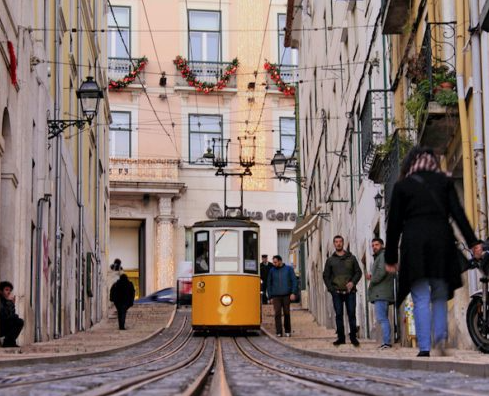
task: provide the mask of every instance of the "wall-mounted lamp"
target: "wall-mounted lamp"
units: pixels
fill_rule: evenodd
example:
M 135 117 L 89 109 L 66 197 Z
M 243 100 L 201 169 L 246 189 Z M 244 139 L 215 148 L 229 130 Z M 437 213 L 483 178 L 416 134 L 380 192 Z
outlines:
M 383 198 L 384 198 L 380 192 L 379 192 L 375 195 L 374 199 L 376 208 L 380 211 L 382 209 L 383 205 Z

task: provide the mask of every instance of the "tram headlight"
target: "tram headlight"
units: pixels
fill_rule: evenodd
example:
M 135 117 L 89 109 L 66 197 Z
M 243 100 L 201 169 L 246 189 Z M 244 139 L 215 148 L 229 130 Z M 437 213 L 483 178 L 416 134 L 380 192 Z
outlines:
M 233 300 L 231 296 L 227 294 L 223 295 L 222 295 L 220 300 L 222 305 L 226 306 L 230 306 L 232 304 Z

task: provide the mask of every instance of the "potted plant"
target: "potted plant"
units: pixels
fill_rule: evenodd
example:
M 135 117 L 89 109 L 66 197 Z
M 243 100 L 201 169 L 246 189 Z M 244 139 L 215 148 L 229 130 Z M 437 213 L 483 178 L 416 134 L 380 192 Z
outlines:
M 433 80 L 435 87 L 434 91 L 435 95 L 439 90 L 453 90 L 456 84 L 456 80 L 455 71 L 449 70 L 447 66 L 443 65 L 441 66 L 433 68 Z
M 441 89 L 443 90 L 439 90 L 435 95 L 434 98 L 436 102 L 443 106 L 447 106 L 448 107 L 457 105 L 458 101 L 458 97 L 457 93 L 453 89 L 449 90 Z
M 426 113 L 426 109 L 427 103 L 426 95 L 422 92 L 420 90 L 416 89 L 409 97 L 405 103 L 407 111 L 411 114 L 414 119 L 416 126 L 420 123 Z

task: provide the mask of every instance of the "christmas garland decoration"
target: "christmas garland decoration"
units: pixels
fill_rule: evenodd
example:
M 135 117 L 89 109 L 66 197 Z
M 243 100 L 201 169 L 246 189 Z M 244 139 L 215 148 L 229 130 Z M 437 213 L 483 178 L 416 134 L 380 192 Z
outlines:
M 15 86 L 16 86 L 18 82 L 17 77 L 17 61 L 13 44 L 11 41 L 7 41 L 7 45 L 9 54 L 10 62 L 10 75 L 11 83 Z
M 127 75 L 120 79 L 116 80 L 109 79 L 109 84 L 108 86 L 110 90 L 117 90 L 125 88 L 129 85 L 133 83 L 146 66 L 149 60 L 144 56 L 136 60 L 136 67 L 132 66 L 132 69 Z
M 190 68 L 186 59 L 179 55 L 175 59 L 173 62 L 183 78 L 187 81 L 188 85 L 195 88 L 198 92 L 203 92 L 207 94 L 211 92 L 221 90 L 226 87 L 230 80 L 232 76 L 236 74 L 239 63 L 237 58 L 233 59 L 230 65 L 227 66 L 221 79 L 215 83 L 199 81 L 193 72 Z
M 280 69 L 277 64 L 273 64 L 268 61 L 265 61 L 264 68 L 267 72 L 270 77 L 278 88 L 280 92 L 282 92 L 287 96 L 291 96 L 295 95 L 296 89 L 294 85 L 286 83 L 282 80 L 280 73 Z

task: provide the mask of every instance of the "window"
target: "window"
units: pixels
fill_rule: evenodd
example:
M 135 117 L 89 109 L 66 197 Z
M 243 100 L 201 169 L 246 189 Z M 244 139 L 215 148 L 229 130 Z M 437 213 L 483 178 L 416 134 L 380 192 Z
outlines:
M 112 6 L 113 15 L 109 9 L 108 16 L 108 45 L 107 49 L 109 58 L 121 58 L 125 59 L 130 58 L 126 50 L 125 45 L 130 53 L 131 52 L 130 39 L 131 20 L 130 15 L 131 7 Z M 120 32 L 120 34 L 117 28 L 118 25 Z
M 189 162 L 194 162 L 201 158 L 208 148 L 212 148 L 212 138 L 222 138 L 222 115 L 203 115 L 189 114 Z
M 284 263 L 287 264 L 292 265 L 289 248 L 290 243 L 291 239 L 291 231 L 287 230 L 278 230 L 277 233 L 277 241 L 278 253 L 282 258 Z
M 291 117 L 280 117 L 279 121 L 280 125 L 280 149 L 285 156 L 288 157 L 292 156 L 294 152 L 296 135 L 295 126 L 295 119 Z
M 225 229 L 223 230 L 214 231 L 214 272 L 237 272 L 239 263 L 239 246 L 238 231 Z
M 221 49 L 221 17 L 220 12 L 214 11 L 208 11 L 188 10 L 188 17 L 189 41 L 188 45 L 189 49 L 189 58 L 191 61 L 210 62 L 220 62 L 222 58 Z
M 244 273 L 258 274 L 258 234 L 254 231 L 244 231 L 243 234 L 244 267 Z
M 131 113 L 127 112 L 111 111 L 112 118 L 112 122 L 109 128 L 110 132 L 109 139 L 110 157 L 131 158 Z
M 286 22 L 286 14 L 278 14 L 278 38 L 279 42 L 278 49 L 279 50 L 278 55 L 278 63 L 282 65 L 294 66 L 298 65 L 298 49 L 288 48 L 284 47 L 285 32 Z
M 209 231 L 200 231 L 195 233 L 194 242 L 194 255 L 195 259 L 194 264 L 194 273 L 196 274 L 209 273 Z

